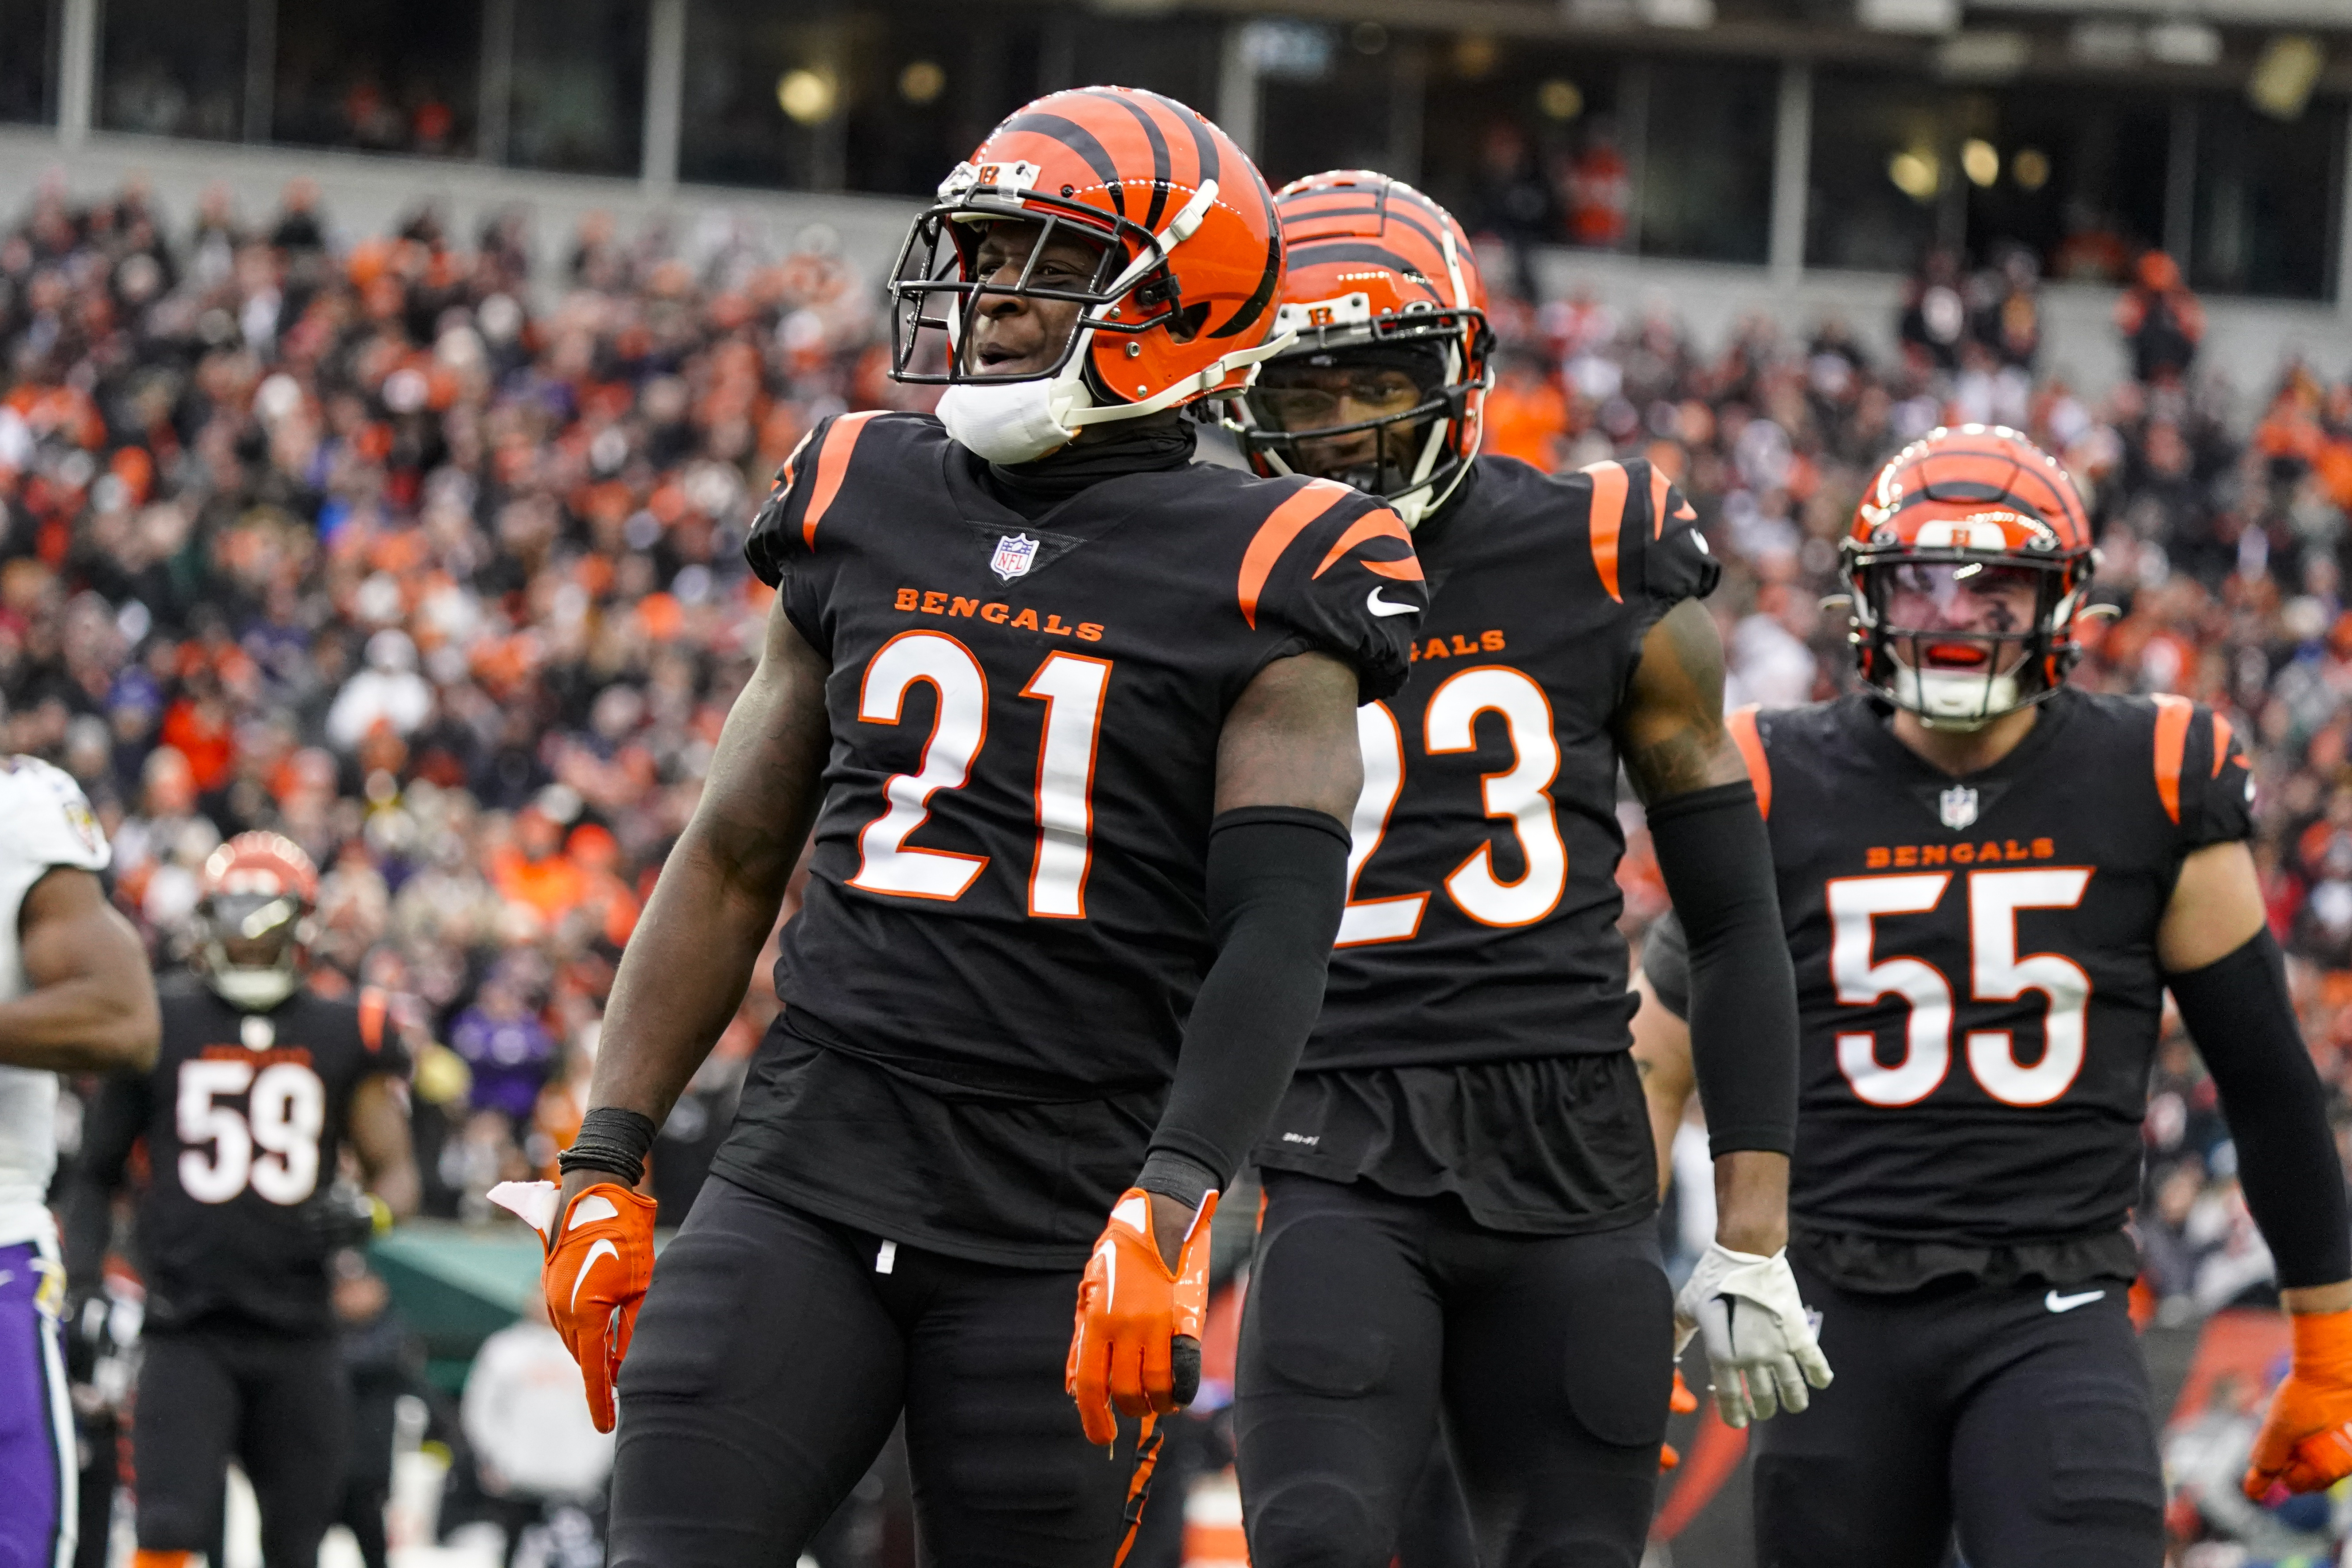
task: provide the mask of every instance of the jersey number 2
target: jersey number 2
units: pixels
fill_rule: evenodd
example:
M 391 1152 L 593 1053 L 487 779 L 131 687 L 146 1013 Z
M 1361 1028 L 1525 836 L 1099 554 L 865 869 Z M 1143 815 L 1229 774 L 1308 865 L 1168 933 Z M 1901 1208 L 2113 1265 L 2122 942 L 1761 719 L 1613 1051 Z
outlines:
M 2019 1063 L 2009 1030 L 1969 1030 L 1965 1040 L 1969 1070 L 1988 1094 L 2007 1104 L 2023 1107 L 2049 1104 L 2065 1092 L 2080 1071 L 2086 1047 L 2085 1013 L 2092 983 L 2081 967 L 2058 953 L 2017 954 L 2016 918 L 2021 909 L 2070 909 L 2078 906 L 2093 872 L 2084 868 L 1970 872 L 1968 882 L 1971 995 L 1979 1002 L 2011 1002 L 2036 989 L 2047 998 L 2043 1053 L 2032 1067 Z M 1830 879 L 1825 889 L 1832 932 L 1831 969 L 1840 1004 L 1868 1007 L 1893 994 L 1909 1005 L 1903 1054 L 1892 1067 L 1879 1062 L 1872 1032 L 1840 1033 L 1835 1038 L 1840 1068 L 1860 1100 L 1879 1107 L 1901 1107 L 1921 1100 L 1943 1081 L 1950 1063 L 1955 994 L 1948 978 L 1929 963 L 1908 956 L 1873 961 L 1874 917 L 1927 913 L 1937 907 L 1952 877 L 1940 873 Z
M 203 1204 L 225 1204 L 249 1187 L 269 1203 L 289 1206 L 309 1198 L 317 1185 L 325 1109 L 325 1088 L 314 1070 L 295 1062 L 278 1062 L 256 1070 L 253 1063 L 232 1058 L 203 1058 L 182 1063 L 174 1114 L 181 1150 L 176 1173 L 186 1194 Z M 247 1110 L 219 1102 L 222 1097 L 247 1094 Z
M 869 661 L 860 689 L 859 717 L 867 722 L 898 724 L 908 689 L 919 681 L 932 685 L 937 700 L 933 727 L 914 773 L 892 775 L 883 787 L 887 808 L 859 833 L 860 866 L 847 885 L 867 891 L 943 900 L 961 899 L 987 863 L 987 857 L 908 847 L 906 839 L 926 821 L 932 794 L 963 787 L 986 738 L 989 700 L 986 676 L 965 644 L 945 634 L 914 631 L 891 639 Z M 1028 888 L 1028 912 L 1036 918 L 1085 918 L 1085 882 L 1090 863 L 1091 793 L 1102 711 L 1111 662 L 1057 650 L 1043 660 L 1020 694 L 1045 702 L 1034 789 L 1038 837 Z
M 1492 841 L 1482 844 L 1444 879 L 1444 889 L 1465 914 L 1485 926 L 1513 927 L 1532 924 L 1550 913 L 1565 889 L 1569 860 L 1548 792 L 1560 763 L 1549 700 L 1533 679 L 1507 666 L 1485 666 L 1459 671 L 1433 692 L 1424 712 L 1424 749 L 1432 755 L 1470 752 L 1476 748 L 1475 723 L 1481 713 L 1496 712 L 1503 721 L 1514 753 L 1508 768 L 1484 775 L 1482 786 L 1486 814 L 1511 824 L 1525 868 L 1517 878 L 1505 881 L 1495 870 Z M 1408 940 L 1416 933 L 1430 894 L 1413 893 L 1358 901 L 1352 896 L 1359 878 L 1380 843 L 1403 784 L 1403 744 L 1401 728 L 1385 704 L 1374 702 L 1357 710 L 1364 784 L 1352 820 L 1347 902 L 1336 944 L 1341 947 Z

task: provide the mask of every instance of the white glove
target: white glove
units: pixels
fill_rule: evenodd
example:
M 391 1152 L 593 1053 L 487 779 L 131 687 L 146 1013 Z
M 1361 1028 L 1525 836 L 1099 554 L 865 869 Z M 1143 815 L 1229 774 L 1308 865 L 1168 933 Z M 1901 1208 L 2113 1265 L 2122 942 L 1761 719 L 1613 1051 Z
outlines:
M 1675 1310 L 1677 1358 L 1695 1333 L 1704 1331 L 1715 1395 L 1723 1419 L 1735 1429 L 1773 1415 L 1782 1408 L 1801 1413 L 1811 1401 L 1807 1387 L 1827 1388 L 1833 1373 L 1819 1347 L 1784 1250 L 1768 1258 L 1738 1252 L 1712 1243 L 1676 1298 Z

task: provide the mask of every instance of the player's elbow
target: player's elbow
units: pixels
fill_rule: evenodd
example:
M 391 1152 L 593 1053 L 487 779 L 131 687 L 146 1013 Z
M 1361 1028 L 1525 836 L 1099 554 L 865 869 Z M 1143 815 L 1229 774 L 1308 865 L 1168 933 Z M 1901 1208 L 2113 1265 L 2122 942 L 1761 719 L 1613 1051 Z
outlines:
M 162 1035 L 160 1010 L 152 984 L 142 972 L 137 984 L 116 988 L 110 1016 L 105 1022 L 93 1043 L 93 1052 L 102 1059 L 93 1065 L 106 1071 L 143 1072 L 152 1068 L 157 1058 Z

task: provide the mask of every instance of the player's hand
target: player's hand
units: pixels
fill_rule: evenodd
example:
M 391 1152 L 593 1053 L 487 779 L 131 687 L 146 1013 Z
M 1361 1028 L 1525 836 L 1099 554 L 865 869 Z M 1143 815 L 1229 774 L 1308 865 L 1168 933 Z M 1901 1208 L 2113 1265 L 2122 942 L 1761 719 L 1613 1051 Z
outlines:
M 1119 1198 L 1087 1266 L 1078 1293 L 1074 1334 L 1066 1368 L 1066 1388 L 1076 1402 L 1086 1436 L 1098 1446 L 1115 1442 L 1117 1413 L 1138 1416 L 1171 1412 L 1189 1404 L 1198 1391 L 1201 1367 L 1200 1336 L 1207 1302 L 1211 1226 L 1219 1194 L 1210 1191 L 1191 1221 L 1173 1272 L 1166 1264 L 1155 1228 L 1151 1194 L 1133 1187 Z
M 1802 1412 L 1810 1402 L 1808 1388 L 1827 1388 L 1833 1374 L 1816 1341 L 1784 1249 L 1768 1258 L 1735 1251 L 1713 1242 L 1676 1299 L 1677 1356 L 1694 1334 L 1704 1333 L 1717 1405 L 1726 1423 L 1737 1429 L 1781 1411 Z
M 2267 1416 L 2256 1437 L 2242 1488 L 2249 1499 L 2273 1505 L 2289 1494 L 2324 1490 L 2352 1472 L 2352 1310 L 2291 1315 L 2294 1341 L 2289 1373 L 2273 1395 Z
M 615 1424 L 614 1386 L 654 1264 L 653 1228 L 657 1204 L 611 1182 L 598 1182 L 579 1192 L 559 1216 L 561 1189 L 551 1183 L 500 1183 L 488 1196 L 539 1227 L 548 1247 L 541 1279 L 551 1321 L 581 1367 L 589 1408 L 598 1431 L 612 1432 Z

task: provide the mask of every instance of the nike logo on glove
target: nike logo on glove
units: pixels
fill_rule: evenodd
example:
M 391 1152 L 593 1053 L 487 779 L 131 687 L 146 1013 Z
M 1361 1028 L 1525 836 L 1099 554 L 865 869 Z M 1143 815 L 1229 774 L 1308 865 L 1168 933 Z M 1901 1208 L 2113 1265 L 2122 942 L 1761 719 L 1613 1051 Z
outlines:
M 577 1297 L 587 1277 L 599 1258 L 605 1256 L 619 1258 L 618 1247 L 610 1239 L 600 1239 L 591 1247 L 575 1278 L 568 1310 L 576 1310 Z
M 1393 603 L 1383 599 L 1380 587 L 1376 586 L 1368 593 L 1367 608 L 1371 615 L 1382 617 L 1414 612 L 1418 607 L 1410 604 Z
M 2045 1297 L 2044 1304 L 2048 1311 L 2054 1314 L 2066 1312 L 2104 1297 L 2107 1293 L 2104 1289 L 2077 1294 L 2063 1296 L 2053 1289 Z

